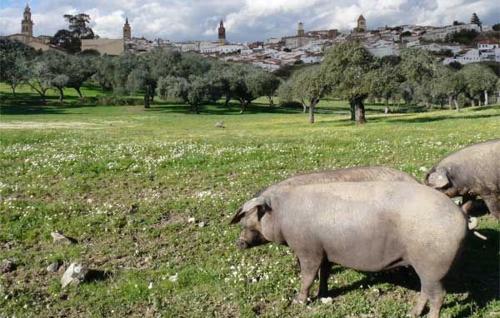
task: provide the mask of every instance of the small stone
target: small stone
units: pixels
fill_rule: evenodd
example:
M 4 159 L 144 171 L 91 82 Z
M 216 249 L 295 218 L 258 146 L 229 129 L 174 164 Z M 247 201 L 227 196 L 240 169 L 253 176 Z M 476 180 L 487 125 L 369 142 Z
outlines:
M 224 122 L 222 121 L 218 121 L 220 122 L 216 122 L 215 127 L 218 128 L 225 128 Z
M 177 282 L 178 278 L 178 273 L 176 273 L 176 274 L 169 277 L 169 281 L 173 282 Z
M 64 288 L 70 284 L 74 284 L 78 285 L 80 283 L 84 281 L 88 273 L 88 268 L 85 266 L 81 264 L 75 263 L 71 263 L 64 273 L 62 278 L 61 280 L 62 288 Z
M 206 225 L 205 222 L 201 221 L 203 222 L 199 222 L 198 225 L 198 227 L 202 228 Z
M 15 262 L 13 260 L 5 259 L 0 266 L 0 273 L 8 273 L 14 271 L 16 268 L 17 267 Z
M 51 232 L 51 237 L 53 238 L 53 242 L 56 243 L 58 243 L 71 244 L 76 242 L 76 240 L 72 238 L 66 236 L 61 233 L 56 231 L 57 232 Z
M 148 286 L 148 289 L 152 289 L 153 288 L 153 284 L 151 281 Z
M 51 264 L 47 266 L 46 270 L 48 271 L 46 272 L 57 272 L 59 268 L 60 265 L 59 262 L 55 262 L 51 263 Z
M 331 297 L 323 297 L 325 298 L 321 298 L 320 300 L 322 304 L 331 304 L 333 302 L 333 298 Z
M 191 218 L 188 218 L 188 223 L 195 223 L 196 221 L 197 220 L 193 217 L 189 217 Z
M 129 213 L 132 214 L 138 212 L 139 208 L 139 205 L 137 204 L 132 204 L 131 209 L 130 207 Z

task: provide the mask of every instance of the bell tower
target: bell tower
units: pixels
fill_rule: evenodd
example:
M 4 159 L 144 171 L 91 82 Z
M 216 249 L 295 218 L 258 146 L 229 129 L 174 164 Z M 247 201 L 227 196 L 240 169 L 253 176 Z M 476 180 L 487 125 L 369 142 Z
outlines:
M 33 24 L 34 24 L 31 18 L 31 10 L 28 4 L 27 4 L 24 10 L 23 17 L 23 19 L 21 23 L 21 33 L 29 37 L 33 37 Z
M 362 16 L 364 15 L 360 15 L 357 21 L 357 32 L 365 32 L 367 29 L 366 19 Z
M 219 45 L 225 45 L 226 43 L 226 32 L 225 28 L 223 24 L 223 20 L 221 20 L 220 23 L 218 30 L 218 35 Z
M 300 22 L 298 23 L 297 36 L 300 37 L 304 37 L 305 35 L 304 26 L 302 22 Z
M 131 27 L 128 20 L 128 16 L 126 19 L 126 21 L 123 27 L 123 40 L 126 41 L 130 41 L 132 39 L 131 32 Z

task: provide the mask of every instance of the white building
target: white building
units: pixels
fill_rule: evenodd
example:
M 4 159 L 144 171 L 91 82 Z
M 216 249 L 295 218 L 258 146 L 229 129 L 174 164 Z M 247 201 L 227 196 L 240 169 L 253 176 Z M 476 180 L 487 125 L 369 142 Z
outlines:
M 300 59 L 304 64 L 312 64 L 319 63 L 323 60 L 323 56 L 317 55 L 307 55 L 305 54 L 301 56 Z
M 245 47 L 245 46 L 237 44 L 232 44 L 220 45 L 217 43 L 202 43 L 204 44 L 200 44 L 200 53 L 205 54 L 224 54 L 241 53 L 242 50 L 249 49 Z
M 271 72 L 278 70 L 281 66 L 279 63 L 267 63 L 263 61 L 256 61 L 252 63 L 253 65 L 264 69 Z
M 471 49 L 462 55 L 456 55 L 451 58 L 447 58 L 442 62 L 445 64 L 449 64 L 455 62 L 462 64 L 467 64 L 471 63 L 493 61 L 500 62 L 500 47 L 499 43 L 490 41 L 483 41 L 478 43 L 478 48 L 474 49 Z
M 392 41 L 383 40 L 379 40 L 373 43 L 367 44 L 366 43 L 365 47 L 371 54 L 377 57 L 391 56 L 395 55 L 399 55 L 399 46 L 395 43 Z
M 265 39 L 265 43 L 266 45 L 271 44 L 277 44 L 282 40 L 279 38 L 270 38 L 266 40 Z
M 482 32 L 479 26 L 475 24 L 465 24 L 461 25 L 452 25 L 443 27 L 431 28 L 427 29 L 426 33 L 421 36 L 425 40 L 433 41 L 438 40 L 445 40 L 446 36 L 450 34 L 455 33 L 466 30 L 473 30 L 478 32 Z

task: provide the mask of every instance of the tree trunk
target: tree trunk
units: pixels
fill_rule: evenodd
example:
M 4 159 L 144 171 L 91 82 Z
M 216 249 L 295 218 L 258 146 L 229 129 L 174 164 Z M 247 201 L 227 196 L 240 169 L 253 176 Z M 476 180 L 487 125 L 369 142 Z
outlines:
M 192 104 L 192 110 L 195 114 L 199 114 L 199 106 L 198 104 L 194 104 L 193 106 Z
M 353 101 L 348 102 L 350 103 L 350 112 L 351 116 L 350 120 L 353 121 L 357 120 L 356 119 L 355 108 L 355 102 Z
M 472 99 L 472 106 L 475 107 L 476 105 L 476 101 L 473 97 Z
M 484 92 L 484 106 L 487 106 L 489 103 L 489 99 L 488 92 L 486 89 Z
M 249 102 L 244 100 L 240 100 L 240 114 L 244 113 L 246 110 L 247 106 L 249 103 Z
M 460 110 L 458 102 L 456 98 L 453 99 L 455 105 L 456 111 L 459 112 Z
M 74 89 L 76 90 L 80 98 L 83 98 L 83 96 L 79 87 L 75 87 Z
M 226 96 L 225 101 L 225 107 L 226 107 L 230 108 L 230 104 L 229 103 L 231 99 L 231 98 L 230 96 Z
M 355 101 L 355 119 L 357 124 L 362 124 L 366 123 L 365 110 L 365 108 L 362 100 L 360 99 L 359 99 Z
M 62 104 L 64 97 L 63 89 L 61 88 L 57 88 L 59 92 L 59 102 L 61 102 Z
M 146 91 L 144 97 L 144 107 L 146 108 L 150 108 L 150 101 L 151 103 L 150 94 L 150 89 L 149 85 L 147 86 L 146 87 Z
M 16 96 L 16 86 L 15 85 L 11 85 L 11 89 L 14 96 Z
M 453 96 L 449 95 L 451 96 L 448 96 L 448 106 L 450 110 L 454 107 L 452 106 L 453 100 Z
M 302 101 L 303 113 L 306 113 L 307 111 L 307 105 L 303 102 Z
M 309 107 L 309 123 L 311 124 L 315 123 L 315 117 L 314 113 L 315 111 L 315 107 L 319 101 L 318 99 L 313 99 Z

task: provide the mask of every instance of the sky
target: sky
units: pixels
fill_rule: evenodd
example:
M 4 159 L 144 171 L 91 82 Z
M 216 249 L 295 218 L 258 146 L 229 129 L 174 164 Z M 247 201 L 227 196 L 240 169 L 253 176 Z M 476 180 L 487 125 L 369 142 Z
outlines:
M 96 34 L 105 38 L 121 38 L 124 19 L 128 16 L 134 37 L 145 37 L 151 39 L 161 38 L 176 41 L 201 40 L 216 40 L 218 23 L 222 18 L 226 27 L 226 36 L 229 41 L 240 42 L 263 40 L 269 38 L 295 34 L 298 22 L 303 21 L 306 31 L 335 28 L 343 31 L 355 27 L 357 17 L 361 14 L 365 17 L 369 28 L 407 24 L 434 25 L 449 25 L 455 20 L 468 22 L 472 13 L 477 13 L 483 24 L 490 25 L 500 22 L 500 7 L 497 0 L 297 0 L 82 0 L 78 1 L 64 0 L 33 0 L 29 1 L 0 0 L 0 35 L 19 33 L 23 10 L 28 1 L 31 6 L 35 35 L 53 35 L 57 30 L 68 27 L 62 15 L 85 12 L 91 16 L 91 26 Z

